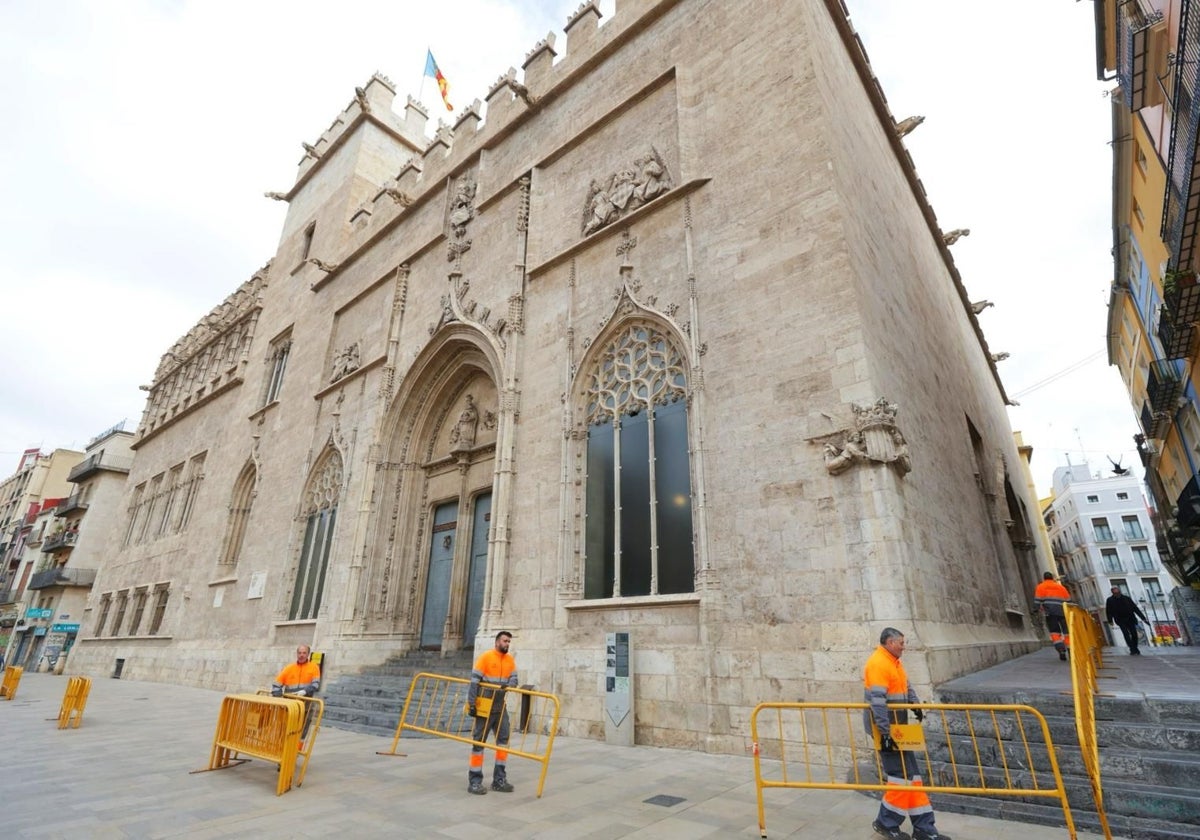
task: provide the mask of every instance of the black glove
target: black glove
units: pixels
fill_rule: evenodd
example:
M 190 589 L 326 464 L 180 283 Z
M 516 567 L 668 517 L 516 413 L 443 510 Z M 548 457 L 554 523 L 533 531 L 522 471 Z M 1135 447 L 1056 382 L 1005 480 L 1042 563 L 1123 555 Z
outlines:
M 271 690 L 271 696 L 276 697 L 281 697 L 283 693 L 283 690 L 281 686 L 273 686 Z
M 468 705 L 468 715 L 472 717 L 477 717 L 476 707 L 474 704 Z
M 890 751 L 894 752 L 900 750 L 890 735 L 882 735 L 880 741 L 880 749 L 883 751 Z
M 914 709 L 913 713 L 916 719 L 919 723 L 924 721 L 925 713 L 920 709 Z

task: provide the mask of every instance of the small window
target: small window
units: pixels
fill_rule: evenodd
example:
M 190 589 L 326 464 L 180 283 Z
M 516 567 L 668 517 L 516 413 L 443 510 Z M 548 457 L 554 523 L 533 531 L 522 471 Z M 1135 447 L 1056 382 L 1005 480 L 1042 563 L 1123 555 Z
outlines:
M 1114 537 L 1112 531 L 1106 518 L 1097 518 L 1092 520 L 1092 524 L 1094 533 L 1094 537 L 1097 542 L 1114 542 Z
M 128 603 L 128 591 L 122 591 L 117 594 L 116 606 L 117 610 L 115 616 L 114 622 L 110 632 L 110 636 L 115 636 L 120 635 L 125 616 Z
M 155 587 L 155 598 L 152 616 L 150 625 L 148 629 L 148 635 L 157 635 L 161 627 L 169 596 L 169 586 L 165 584 L 161 584 Z
M 1133 205 L 1133 213 L 1140 227 L 1145 227 L 1145 220 L 1144 213 L 1136 199 L 1135 198 Z
M 133 606 L 134 607 L 129 630 L 129 635 L 137 635 L 140 627 L 145 608 L 148 595 L 148 590 L 144 587 L 135 590 Z
M 1102 549 L 1101 552 L 1103 567 L 1106 574 L 1120 573 L 1124 571 L 1121 561 L 1115 549 Z
M 1117 500 L 1123 501 L 1128 500 L 1128 493 L 1121 491 L 1122 492 L 1117 492 L 1116 496 Z
M 1148 169 L 1148 162 L 1147 157 L 1141 144 L 1135 144 L 1135 154 L 1137 166 L 1143 174 L 1146 174 Z
M 264 386 L 264 393 L 262 405 L 268 405 L 278 399 L 282 384 L 291 347 L 291 329 L 289 328 L 271 343 L 267 360 L 267 374 Z
M 1145 537 L 1139 518 L 1135 515 L 1122 516 L 1122 522 L 1125 535 L 1128 540 L 1143 540 Z
M 1090 504 L 1095 504 L 1099 502 L 1099 495 L 1087 495 L 1087 502 Z

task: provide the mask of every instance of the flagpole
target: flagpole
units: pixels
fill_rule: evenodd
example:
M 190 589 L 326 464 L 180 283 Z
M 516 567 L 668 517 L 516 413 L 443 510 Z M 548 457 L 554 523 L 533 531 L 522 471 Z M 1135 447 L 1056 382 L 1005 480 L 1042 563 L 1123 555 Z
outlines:
M 423 105 L 423 88 L 427 74 L 424 67 L 423 69 L 419 85 L 417 101 Z M 428 61 L 428 57 L 431 53 L 427 47 L 427 55 L 426 64 Z

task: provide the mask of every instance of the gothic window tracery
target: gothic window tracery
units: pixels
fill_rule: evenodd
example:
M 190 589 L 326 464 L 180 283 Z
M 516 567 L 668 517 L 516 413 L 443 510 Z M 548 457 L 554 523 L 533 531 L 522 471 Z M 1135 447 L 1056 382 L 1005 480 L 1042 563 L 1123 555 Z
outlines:
M 301 517 L 305 528 L 288 617 L 291 621 L 316 618 L 322 600 L 336 519 L 342 481 L 342 461 L 339 454 L 331 448 L 318 463 L 305 490 Z
M 624 325 L 601 349 L 585 381 L 584 396 L 587 428 L 587 459 L 584 596 L 594 598 L 680 593 L 694 591 L 694 567 L 687 409 L 686 360 L 668 336 L 651 321 L 638 321 Z

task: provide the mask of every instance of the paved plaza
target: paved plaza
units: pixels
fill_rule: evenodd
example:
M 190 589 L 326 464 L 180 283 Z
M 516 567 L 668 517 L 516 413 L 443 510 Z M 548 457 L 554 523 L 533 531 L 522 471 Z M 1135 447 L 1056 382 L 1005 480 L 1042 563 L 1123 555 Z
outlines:
M 513 757 L 509 773 L 517 792 L 476 797 L 466 794 L 467 746 L 440 739 L 401 739 L 402 758 L 375 755 L 390 746 L 390 739 L 322 728 L 303 787 L 275 797 L 275 767 L 262 761 L 211 773 L 188 774 L 206 766 L 222 693 L 167 684 L 95 679 L 81 729 L 59 731 L 54 721 L 66 684 L 65 677 L 26 673 L 14 701 L 0 703 L 0 836 L 26 838 L 328 838 L 332 837 L 447 838 L 471 840 L 497 834 L 515 838 L 642 838 L 652 840 L 759 837 L 751 758 L 646 747 L 627 748 L 571 738 L 557 738 L 542 799 L 536 798 L 536 764 Z M 767 791 L 766 822 L 770 838 L 870 838 L 876 801 L 852 792 Z M 949 813 L 939 815 L 939 826 L 958 840 L 982 840 L 1019 835 L 1024 840 L 1064 840 L 1067 830 Z M 1007 664 L 1043 682 L 1066 669 L 1037 670 L 1054 658 L 1051 651 Z M 1176 658 L 1147 656 L 1131 664 L 1169 672 Z M 659 794 L 683 799 L 670 807 L 645 802 Z

